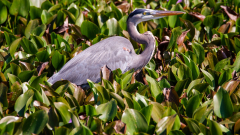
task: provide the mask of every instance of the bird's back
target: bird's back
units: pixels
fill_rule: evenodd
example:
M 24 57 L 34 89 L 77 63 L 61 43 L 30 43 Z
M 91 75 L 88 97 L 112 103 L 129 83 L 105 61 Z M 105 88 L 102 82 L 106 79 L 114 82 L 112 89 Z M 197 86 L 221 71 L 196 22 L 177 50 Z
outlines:
M 100 68 L 106 65 L 112 70 L 119 68 L 124 72 L 128 70 L 128 65 L 129 63 L 136 54 L 135 54 L 134 50 L 130 41 L 125 38 L 117 36 L 115 36 L 103 40 L 92 46 L 83 51 L 66 63 L 59 72 L 55 74 L 50 78 L 49 78 L 48 82 L 52 83 L 52 84 L 62 79 L 64 80 L 68 80 L 73 83 L 80 85 L 87 84 L 87 79 L 89 79 L 94 82 L 98 82 L 101 80 L 100 77 Z

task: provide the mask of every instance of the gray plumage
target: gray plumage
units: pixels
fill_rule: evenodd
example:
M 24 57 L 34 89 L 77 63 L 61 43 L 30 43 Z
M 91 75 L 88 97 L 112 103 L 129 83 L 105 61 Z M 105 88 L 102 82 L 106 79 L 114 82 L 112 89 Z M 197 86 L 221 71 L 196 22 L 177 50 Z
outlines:
M 147 9 L 137 9 L 130 14 L 127 21 L 127 27 L 129 34 L 133 40 L 137 41 L 138 43 L 145 44 L 145 50 L 139 55 L 136 54 L 132 45 L 129 40 L 123 37 L 116 36 L 105 39 L 93 45 L 80 53 L 65 64 L 60 71 L 48 79 L 48 82 L 53 83 L 62 79 L 67 80 L 78 85 L 83 85 L 87 84 L 87 78 L 96 83 L 101 80 L 100 77 L 100 69 L 106 64 L 112 71 L 119 68 L 124 72 L 125 72 L 131 69 L 135 69 L 135 71 L 144 67 L 151 59 L 155 49 L 155 41 L 154 37 L 151 32 L 147 32 L 143 34 L 141 34 L 138 32 L 136 27 L 139 22 L 164 17 L 160 15 L 166 15 L 181 14 L 184 12 L 172 11 L 159 11 Z

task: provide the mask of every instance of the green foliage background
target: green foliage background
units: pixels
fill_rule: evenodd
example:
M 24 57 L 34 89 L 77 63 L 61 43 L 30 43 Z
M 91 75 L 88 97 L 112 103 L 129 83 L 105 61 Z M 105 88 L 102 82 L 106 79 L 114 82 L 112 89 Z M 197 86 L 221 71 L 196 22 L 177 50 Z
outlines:
M 126 1 L 86 0 L 0 0 L 0 109 L 0 134 L 85 134 L 168 134 L 172 135 L 193 134 L 229 134 L 240 134 L 240 89 L 239 85 L 240 59 L 240 17 L 240 0 L 184 0 L 180 1 L 174 0 L 130 0 Z M 46 80 L 60 69 L 66 62 L 88 47 L 110 36 L 116 35 L 125 37 L 131 41 L 137 53 L 141 53 L 144 46 L 131 40 L 126 30 L 126 22 L 128 14 L 136 8 L 147 8 L 159 10 L 184 11 L 186 14 L 139 23 L 138 28 L 140 34 L 150 30 L 156 38 L 157 47 L 153 58 L 139 74 L 135 80 L 133 71 L 129 71 L 123 74 L 120 70 L 113 71 L 111 78 L 103 78 L 101 82 L 97 84 L 88 80 L 91 89 L 85 91 L 71 82 L 63 80 L 50 85 Z M 108 71 L 102 70 L 103 75 Z

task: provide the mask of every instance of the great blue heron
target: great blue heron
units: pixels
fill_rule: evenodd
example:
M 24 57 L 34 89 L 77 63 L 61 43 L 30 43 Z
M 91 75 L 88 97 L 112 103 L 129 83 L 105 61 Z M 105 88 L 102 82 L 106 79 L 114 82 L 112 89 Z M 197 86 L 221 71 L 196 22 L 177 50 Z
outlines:
M 137 9 L 130 13 L 127 20 L 127 26 L 128 32 L 131 38 L 137 42 L 141 44 L 145 44 L 145 50 L 139 55 L 136 54 L 132 45 L 129 40 L 123 37 L 117 36 L 110 37 L 99 42 L 88 48 L 80 53 L 65 64 L 60 71 L 48 79 L 48 82 L 53 83 L 62 79 L 64 80 L 68 80 L 73 83 L 83 86 L 83 85 L 87 84 L 87 78 L 96 83 L 101 80 L 100 75 L 100 68 L 106 65 L 112 70 L 120 68 L 123 72 L 123 73 L 129 70 L 134 69 L 135 71 L 142 68 L 149 62 L 153 55 L 155 48 L 155 39 L 152 33 L 148 31 L 141 35 L 137 30 L 137 25 L 143 21 L 147 21 L 152 19 L 156 19 L 171 15 L 177 15 L 182 14 L 185 12 L 177 11 L 162 11 L 147 9 Z

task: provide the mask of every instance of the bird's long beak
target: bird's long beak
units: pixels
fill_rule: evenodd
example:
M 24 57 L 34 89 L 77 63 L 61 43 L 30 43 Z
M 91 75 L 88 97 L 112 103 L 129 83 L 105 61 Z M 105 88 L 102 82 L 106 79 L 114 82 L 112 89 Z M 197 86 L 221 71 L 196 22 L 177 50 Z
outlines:
M 165 16 L 176 15 L 184 14 L 186 12 L 178 11 L 156 11 L 151 14 L 155 17 Z

